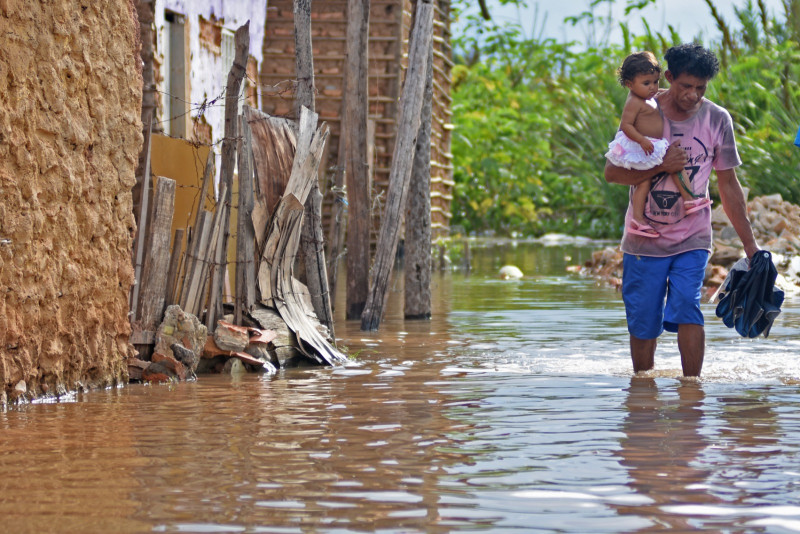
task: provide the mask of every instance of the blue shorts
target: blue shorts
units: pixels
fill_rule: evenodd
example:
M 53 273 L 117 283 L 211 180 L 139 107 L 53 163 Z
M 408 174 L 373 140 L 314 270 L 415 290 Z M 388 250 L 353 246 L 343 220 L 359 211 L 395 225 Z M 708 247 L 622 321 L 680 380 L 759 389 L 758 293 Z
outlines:
M 704 319 L 700 307 L 701 290 L 709 255 L 707 250 L 694 250 L 672 256 L 664 257 L 653 257 L 624 254 L 623 271 L 622 294 L 625 307 L 629 334 L 639 339 L 655 339 L 665 330 L 676 333 L 679 324 L 693 324 L 704 325 Z

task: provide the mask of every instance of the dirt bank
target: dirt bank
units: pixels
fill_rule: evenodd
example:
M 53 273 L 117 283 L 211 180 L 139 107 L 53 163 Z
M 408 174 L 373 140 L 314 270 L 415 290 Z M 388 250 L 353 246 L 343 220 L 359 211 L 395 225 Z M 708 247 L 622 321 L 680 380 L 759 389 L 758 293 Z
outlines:
M 135 183 L 134 172 L 142 140 L 140 123 L 141 77 L 138 66 L 138 26 L 130 0 L 29 2 L 22 0 L 1 0 L 0 5 L 0 207 L 0 402 L 89 386 L 108 385 L 128 380 L 125 359 L 130 353 L 127 295 L 133 280 L 130 257 L 133 222 L 130 190 Z

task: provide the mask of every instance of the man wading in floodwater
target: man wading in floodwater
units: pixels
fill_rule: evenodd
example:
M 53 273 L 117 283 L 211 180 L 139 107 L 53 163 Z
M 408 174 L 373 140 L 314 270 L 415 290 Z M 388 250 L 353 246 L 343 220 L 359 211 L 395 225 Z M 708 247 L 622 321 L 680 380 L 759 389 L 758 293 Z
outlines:
M 660 165 L 645 171 L 629 170 L 606 163 L 605 178 L 608 182 L 631 186 L 653 179 L 645 210 L 646 221 L 661 235 L 656 238 L 641 237 L 628 232 L 633 212 L 629 201 L 621 247 L 624 252 L 622 294 L 625 305 L 634 373 L 652 369 L 658 336 L 664 331 L 676 332 L 684 376 L 700 376 L 705 347 L 704 321 L 700 306 L 701 289 L 712 242 L 710 207 L 686 217 L 681 195 L 668 175 L 682 172 L 683 186 L 694 195 L 708 195 L 708 185 L 712 167 L 716 172 L 721 203 L 742 243 L 749 259 L 758 249 L 747 215 L 745 196 L 734 170 L 741 162 L 736 146 L 731 117 L 725 109 L 704 98 L 708 83 L 718 72 L 719 64 L 715 54 L 696 44 L 684 44 L 669 49 L 664 56 L 668 66 L 664 76 L 671 86 L 656 97 L 664 119 L 664 136 L 672 143 Z

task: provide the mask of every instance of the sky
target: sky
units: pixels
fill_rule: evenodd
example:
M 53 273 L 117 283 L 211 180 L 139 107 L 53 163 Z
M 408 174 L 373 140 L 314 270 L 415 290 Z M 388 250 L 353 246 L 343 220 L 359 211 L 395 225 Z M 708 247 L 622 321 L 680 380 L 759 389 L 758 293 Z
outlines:
M 658 0 L 645 9 L 633 11 L 627 18 L 632 31 L 636 34 L 643 33 L 642 17 L 646 18 L 652 30 L 668 35 L 668 25 L 672 25 L 684 41 L 688 41 L 702 33 L 703 42 L 719 39 L 720 35 L 709 8 L 703 0 Z M 519 21 L 530 37 L 538 7 L 537 28 L 541 29 L 546 12 L 547 16 L 543 36 L 553 38 L 559 41 L 571 40 L 586 41 L 586 32 L 582 27 L 564 24 L 563 19 L 568 16 L 575 16 L 589 9 L 590 0 L 527 0 L 528 9 L 518 13 L 516 8 L 506 7 L 501 8 L 489 2 L 493 18 L 498 22 L 508 22 Z M 744 7 L 746 0 L 715 0 L 714 3 L 725 21 L 736 28 L 734 6 Z M 765 0 L 767 11 L 772 15 L 783 18 L 782 0 Z M 625 0 L 617 0 L 613 5 L 612 17 L 620 22 L 626 20 L 624 14 Z M 611 42 L 621 42 L 621 34 L 617 24 L 610 36 Z M 596 8 L 595 15 L 608 15 L 608 4 L 603 4 L 600 8 Z

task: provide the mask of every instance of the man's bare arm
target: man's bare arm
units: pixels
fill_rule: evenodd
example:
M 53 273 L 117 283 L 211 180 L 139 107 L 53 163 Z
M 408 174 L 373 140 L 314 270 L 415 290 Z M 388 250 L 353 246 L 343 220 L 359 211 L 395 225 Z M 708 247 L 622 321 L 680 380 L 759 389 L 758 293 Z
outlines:
M 604 176 L 607 182 L 630 186 L 639 184 L 663 172 L 670 174 L 676 173 L 682 171 L 686 163 L 687 159 L 685 152 L 680 148 L 678 140 L 670 145 L 665 155 L 661 164 L 647 170 L 637 170 L 618 167 L 606 161 L 604 172 Z
M 747 257 L 750 258 L 759 248 L 756 242 L 748 216 L 745 196 L 735 172 L 735 168 L 722 171 L 717 171 L 718 185 L 720 196 L 724 210 L 742 243 Z

